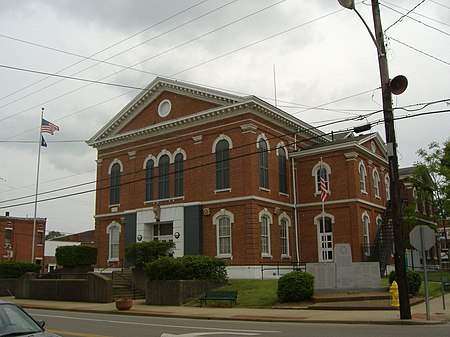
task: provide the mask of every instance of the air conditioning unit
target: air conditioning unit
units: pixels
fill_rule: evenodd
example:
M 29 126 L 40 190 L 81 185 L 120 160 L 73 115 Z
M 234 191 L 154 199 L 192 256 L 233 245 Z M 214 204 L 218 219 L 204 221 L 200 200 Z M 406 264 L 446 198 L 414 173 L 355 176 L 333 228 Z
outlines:
M 7 243 L 9 244 L 5 244 L 5 248 L 11 248 L 11 244 Z

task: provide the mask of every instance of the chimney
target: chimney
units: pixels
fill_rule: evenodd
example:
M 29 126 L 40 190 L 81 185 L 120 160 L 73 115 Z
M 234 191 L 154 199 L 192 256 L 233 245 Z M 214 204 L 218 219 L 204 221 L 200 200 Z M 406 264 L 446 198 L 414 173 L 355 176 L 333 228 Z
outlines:
M 5 214 L 6 217 L 9 217 L 10 216 L 10 212 L 8 211 L 6 211 Z

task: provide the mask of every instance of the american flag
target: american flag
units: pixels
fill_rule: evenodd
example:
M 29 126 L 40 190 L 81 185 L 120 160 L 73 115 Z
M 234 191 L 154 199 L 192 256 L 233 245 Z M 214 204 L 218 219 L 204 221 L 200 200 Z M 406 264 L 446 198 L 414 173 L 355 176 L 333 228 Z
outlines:
M 56 125 L 44 119 L 42 119 L 41 127 L 41 131 L 45 133 L 49 133 L 52 135 L 53 135 L 55 131 L 59 131 L 59 127 Z
M 321 198 L 322 202 L 326 202 L 325 201 L 327 197 L 327 188 L 325 179 L 324 175 L 326 174 L 325 168 L 324 170 L 321 166 L 320 173 L 320 182 Z

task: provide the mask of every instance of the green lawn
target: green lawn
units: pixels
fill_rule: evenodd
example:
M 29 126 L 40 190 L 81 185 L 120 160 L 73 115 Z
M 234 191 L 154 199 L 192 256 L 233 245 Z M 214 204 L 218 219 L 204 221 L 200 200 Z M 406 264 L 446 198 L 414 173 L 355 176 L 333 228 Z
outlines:
M 437 297 L 442 295 L 441 286 L 441 271 L 428 271 L 427 274 L 428 284 L 428 288 L 429 296 L 433 297 Z M 424 279 L 424 275 L 421 271 L 419 273 L 422 279 L 422 284 L 419 290 L 418 296 L 425 296 Z M 382 278 L 382 287 L 387 287 L 389 286 L 387 278 Z M 442 273 L 444 277 L 446 276 L 450 278 L 450 274 L 447 271 Z M 448 293 L 448 291 L 445 292 Z
M 278 280 L 250 280 L 230 279 L 227 285 L 215 290 L 228 291 L 238 291 L 237 307 L 271 307 L 279 302 L 277 295 Z M 437 297 L 441 295 L 440 272 L 427 272 L 428 280 L 428 284 L 429 296 Z M 224 301 L 219 301 L 217 302 L 208 302 L 209 305 L 224 306 L 229 306 L 229 303 Z M 386 288 L 389 286 L 387 278 L 381 278 L 381 287 Z M 425 296 L 424 284 L 423 281 L 418 296 Z M 199 299 L 186 305 L 195 306 L 200 306 Z M 444 275 L 450 276 L 447 271 Z M 423 274 L 421 273 L 422 278 L 423 280 Z

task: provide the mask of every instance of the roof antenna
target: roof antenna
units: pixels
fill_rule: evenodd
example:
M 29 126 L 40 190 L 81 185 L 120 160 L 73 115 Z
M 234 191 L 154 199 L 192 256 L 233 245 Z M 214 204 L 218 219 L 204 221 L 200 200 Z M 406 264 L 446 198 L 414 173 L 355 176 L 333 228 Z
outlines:
M 275 64 L 273 64 L 273 73 L 274 89 L 274 104 L 276 108 L 277 106 L 277 96 L 276 79 L 276 73 Z

